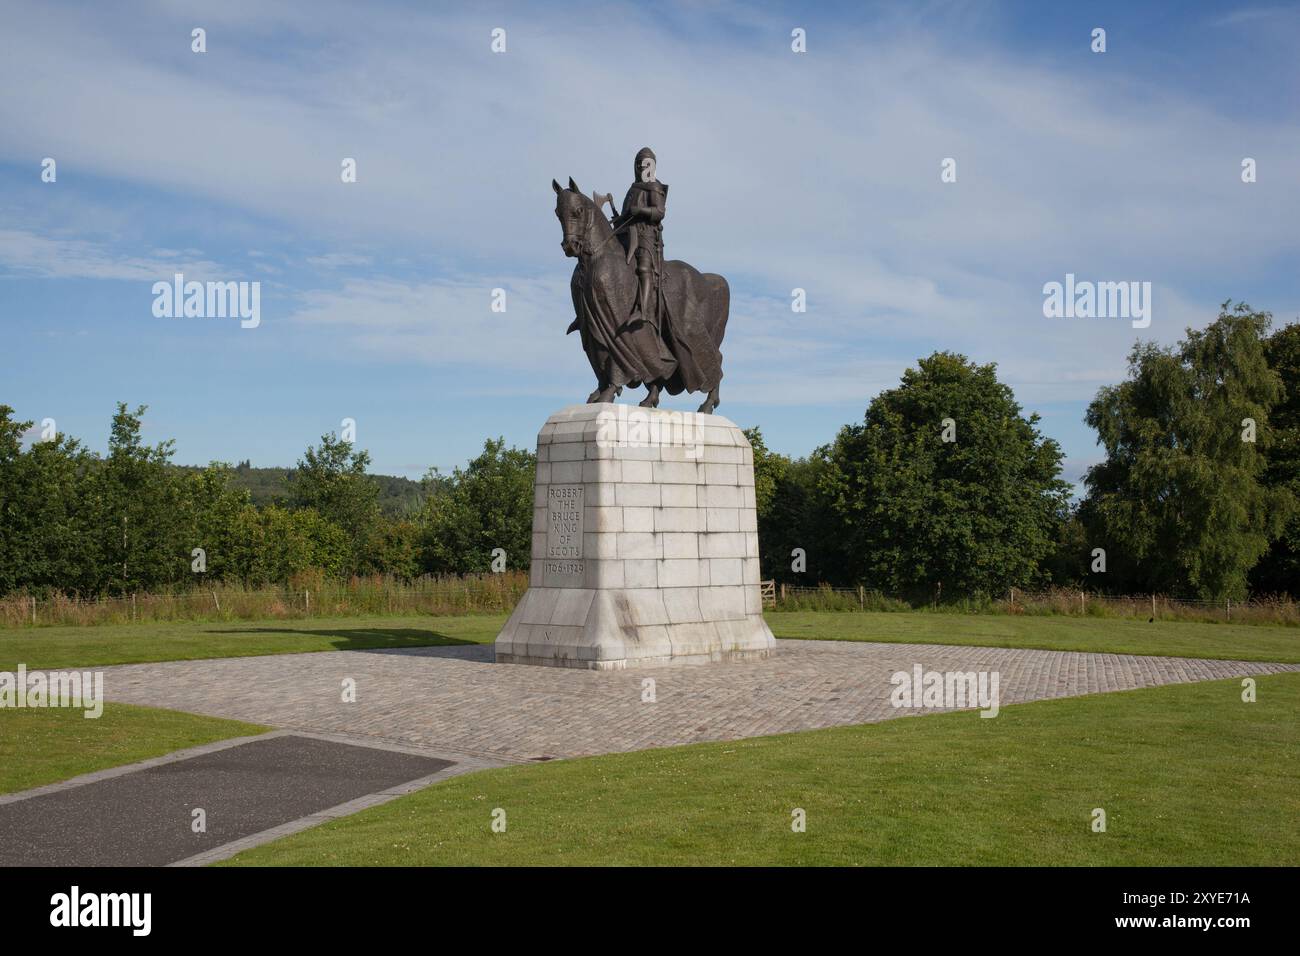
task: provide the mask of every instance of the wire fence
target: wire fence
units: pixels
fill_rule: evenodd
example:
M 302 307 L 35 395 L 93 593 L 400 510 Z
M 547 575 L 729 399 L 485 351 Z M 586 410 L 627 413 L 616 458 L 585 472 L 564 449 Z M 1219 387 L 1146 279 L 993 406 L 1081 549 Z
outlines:
M 433 615 L 510 612 L 529 586 L 527 572 L 511 571 L 496 574 L 429 576 L 407 581 L 383 575 L 336 581 L 309 574 L 281 586 L 249 588 L 221 583 L 175 592 L 138 592 L 120 596 L 87 598 L 71 595 L 38 596 L 19 594 L 0 598 L 0 628 L 183 621 L 321 618 L 372 615 Z M 945 597 L 924 601 L 908 600 L 866 587 L 796 586 L 768 580 L 760 583 L 764 608 L 776 611 L 894 612 L 924 610 L 958 613 L 1072 616 L 1262 624 L 1300 625 L 1300 604 L 1288 597 L 1258 597 L 1248 601 L 1211 602 L 1152 595 L 1118 596 L 1065 588 L 1032 591 L 1013 589 L 1003 596 Z
M 1300 604 L 1286 596 L 1265 596 L 1246 601 L 1211 601 L 1177 598 L 1157 594 L 1135 595 L 1108 595 L 1079 589 L 1059 588 L 1036 590 L 1011 589 L 999 599 L 988 596 L 936 598 L 930 601 L 910 601 L 865 587 L 795 586 L 763 581 L 764 607 L 779 611 L 816 610 L 856 611 L 908 611 L 928 609 L 947 612 L 996 613 L 1018 615 L 1056 615 L 1164 620 L 1185 620 L 1230 623 L 1260 623 L 1300 625 Z
M 528 586 L 528 574 L 520 570 L 499 573 L 461 576 L 430 576 L 406 581 L 382 575 L 336 581 L 317 576 L 294 581 L 282 586 L 249 588 L 222 583 L 170 593 L 137 592 L 119 596 L 90 598 L 58 594 L 50 596 L 13 595 L 0 599 L 0 627 L 115 624 L 199 620 L 235 620 L 343 617 L 379 614 L 449 614 L 511 611 Z

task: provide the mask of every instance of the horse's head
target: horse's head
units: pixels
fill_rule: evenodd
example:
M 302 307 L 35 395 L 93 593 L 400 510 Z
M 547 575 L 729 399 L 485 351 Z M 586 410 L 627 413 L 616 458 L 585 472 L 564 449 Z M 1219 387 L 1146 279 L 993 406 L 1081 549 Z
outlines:
M 571 177 L 567 188 L 562 188 L 554 178 L 551 184 L 557 196 L 556 213 L 562 228 L 562 249 L 567 257 L 577 257 L 588 251 L 588 245 L 592 241 L 593 225 L 598 221 L 607 226 L 604 216 L 599 213 L 599 202 L 612 201 L 611 197 L 595 194 L 590 198 L 583 194 Z M 607 230 L 599 229 L 601 233 Z

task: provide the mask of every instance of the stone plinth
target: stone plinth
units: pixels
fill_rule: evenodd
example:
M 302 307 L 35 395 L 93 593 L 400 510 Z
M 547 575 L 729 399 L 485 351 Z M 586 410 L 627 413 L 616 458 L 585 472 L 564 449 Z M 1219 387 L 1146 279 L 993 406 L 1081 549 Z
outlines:
M 495 642 L 496 661 L 598 669 L 765 658 L 774 651 L 774 637 L 762 617 L 752 450 L 741 430 L 725 417 L 612 404 L 573 405 L 551 416 L 539 435 L 532 543 L 530 587 Z

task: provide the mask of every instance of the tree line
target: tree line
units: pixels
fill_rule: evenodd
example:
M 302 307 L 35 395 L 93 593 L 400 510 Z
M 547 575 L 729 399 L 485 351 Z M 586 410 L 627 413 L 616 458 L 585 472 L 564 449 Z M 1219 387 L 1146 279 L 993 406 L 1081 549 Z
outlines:
M 979 595 L 1000 597 L 1013 587 L 1076 586 L 1116 594 L 1152 593 L 1214 601 L 1266 594 L 1300 596 L 1300 324 L 1271 331 L 1271 315 L 1225 302 L 1216 321 L 1171 347 L 1139 342 L 1130 353 L 1126 381 L 1101 388 L 1085 413 L 1106 457 L 1086 472 L 1082 500 L 1071 502 L 1059 445 L 1041 432 L 1037 414 L 1025 415 L 994 367 L 938 351 L 904 373 L 900 385 L 875 397 L 860 424 L 845 425 L 832 442 L 799 460 L 770 452 L 753 430 L 763 573 L 793 583 L 863 584 L 913 600 Z
M 1271 331 L 1271 316 L 1225 303 L 1216 322 L 1167 349 L 1145 342 L 1133 347 L 1126 381 L 1100 390 L 1086 413 L 1106 457 L 1084 475 L 1084 497 L 1075 503 L 1061 474 L 1062 452 L 988 366 L 947 351 L 933 353 L 870 403 L 861 422 L 842 427 L 832 442 L 799 459 L 770 452 L 757 428 L 746 432 L 753 446 L 763 574 L 785 582 L 866 586 L 913 600 L 1005 594 L 1008 589 L 1064 584 L 1115 593 L 1148 593 L 1214 600 L 1300 591 L 1300 324 Z M 334 576 L 460 574 L 529 567 L 535 455 L 492 438 L 475 459 L 445 475 L 433 468 L 396 509 L 364 452 L 328 433 L 255 502 L 246 481 L 247 465 L 174 466 L 172 441 L 147 446 L 140 435 L 144 409 L 118 404 L 105 456 L 64 435 L 22 446 L 31 422 L 16 421 L 12 407 L 0 405 L 0 594 L 64 592 L 89 596 L 190 587 L 198 580 L 237 582 L 250 587 L 284 582 L 308 570 Z
M 62 434 L 23 449 L 21 439 L 33 423 L 14 420 L 12 407 L 0 405 L 0 594 L 58 592 L 94 596 L 192 587 L 197 581 L 218 580 L 254 587 L 285 582 L 307 570 L 337 577 L 385 573 L 407 579 L 425 574 L 458 574 L 493 570 L 494 548 L 504 549 L 498 568 L 528 568 L 535 456 L 490 439 L 480 456 L 447 476 L 430 470 L 419 506 L 392 515 L 381 497 L 383 486 L 368 470 L 370 455 L 328 433 L 282 476 L 282 489 L 272 504 L 255 505 L 251 489 L 241 486 L 239 469 L 218 461 L 202 469 L 173 466 L 173 441 L 147 446 L 140 437 L 144 406 L 132 410 L 120 403 L 111 424 L 107 455 L 97 455 L 75 439 Z

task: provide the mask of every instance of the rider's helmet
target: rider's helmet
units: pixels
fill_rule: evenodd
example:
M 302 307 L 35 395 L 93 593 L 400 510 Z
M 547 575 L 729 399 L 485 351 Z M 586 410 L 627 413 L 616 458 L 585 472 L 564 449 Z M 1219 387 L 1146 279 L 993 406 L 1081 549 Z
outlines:
M 648 147 L 644 147 L 637 152 L 634 163 L 634 182 L 643 182 L 643 176 L 646 171 L 643 170 L 643 160 L 647 159 L 651 159 L 651 165 L 648 171 L 650 178 L 648 181 L 653 181 L 655 177 L 655 165 L 657 162 L 654 151 Z

